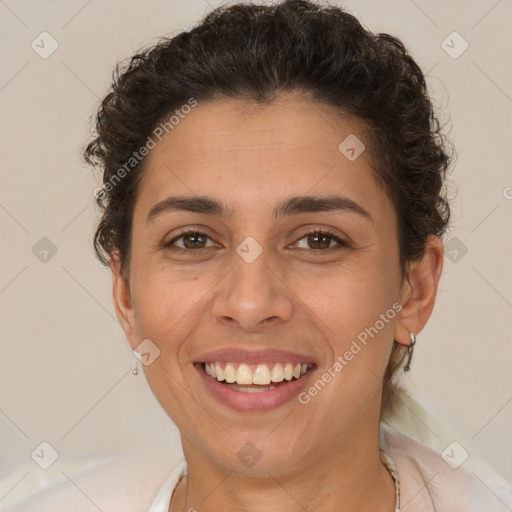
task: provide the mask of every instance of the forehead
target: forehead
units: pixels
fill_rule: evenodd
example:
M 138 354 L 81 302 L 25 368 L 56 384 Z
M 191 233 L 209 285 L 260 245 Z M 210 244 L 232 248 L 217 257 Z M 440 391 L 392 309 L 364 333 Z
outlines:
M 183 149 L 173 154 L 173 159 L 190 161 L 205 159 L 212 156 L 221 158 L 230 155 L 229 161 L 236 165 L 233 157 L 243 157 L 252 153 L 259 153 L 260 158 L 268 157 L 269 162 L 283 156 L 291 161 L 298 161 L 305 156 L 308 161 L 336 160 L 340 155 L 338 146 L 347 136 L 352 135 L 369 142 L 363 123 L 335 107 L 292 95 L 287 95 L 267 104 L 238 100 L 211 101 L 199 104 L 174 127 L 149 156 L 149 160 L 154 160 L 171 149 Z
M 356 119 L 326 105 L 294 96 L 288 96 L 264 105 L 239 100 L 200 102 L 172 128 L 146 157 L 139 193 L 138 203 L 147 212 L 153 204 L 171 195 L 216 195 L 223 203 L 251 207 L 267 202 L 277 204 L 277 197 L 296 195 L 324 195 L 338 192 L 359 201 L 374 195 L 385 196 L 381 186 L 376 182 L 370 154 L 368 136 L 363 124 Z

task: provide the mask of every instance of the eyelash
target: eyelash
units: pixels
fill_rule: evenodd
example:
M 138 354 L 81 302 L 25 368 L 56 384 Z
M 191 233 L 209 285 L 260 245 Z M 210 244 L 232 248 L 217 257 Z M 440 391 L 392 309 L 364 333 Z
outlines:
M 296 243 L 309 236 L 314 235 L 320 235 L 328 237 L 338 243 L 338 247 L 330 247 L 326 249 L 300 249 L 312 253 L 322 253 L 329 252 L 332 250 L 338 250 L 344 248 L 349 247 L 348 243 L 329 230 L 312 229 L 303 234 L 297 241 Z M 172 249 L 173 244 L 185 236 L 190 235 L 201 235 L 206 237 L 211 240 L 211 238 L 205 233 L 195 230 L 188 229 L 183 231 L 171 240 L 162 244 L 162 248 L 167 249 Z M 186 249 L 179 247 L 178 248 L 174 248 L 185 254 L 196 254 L 206 248 L 194 249 Z

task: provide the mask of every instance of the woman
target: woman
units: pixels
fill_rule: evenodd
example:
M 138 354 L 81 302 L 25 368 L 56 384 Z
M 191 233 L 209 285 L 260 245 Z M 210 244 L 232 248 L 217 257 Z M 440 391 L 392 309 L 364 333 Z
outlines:
M 97 116 L 97 137 L 85 148 L 86 159 L 103 170 L 103 186 L 96 196 L 103 211 L 94 242 L 99 256 L 112 269 L 114 306 L 132 349 L 138 355 L 153 393 L 180 431 L 186 461 L 175 469 L 156 497 L 149 511 L 233 511 L 366 510 L 376 512 L 435 510 L 504 510 L 502 501 L 463 465 L 455 469 L 431 449 L 380 421 L 393 406 L 398 372 L 411 368 L 414 343 L 432 313 L 443 262 L 442 236 L 449 219 L 449 207 L 442 192 L 450 157 L 428 97 L 423 73 L 396 37 L 366 31 L 355 18 L 338 8 L 319 6 L 303 0 L 290 0 L 272 7 L 247 4 L 215 9 L 199 26 L 140 53 L 118 75 Z

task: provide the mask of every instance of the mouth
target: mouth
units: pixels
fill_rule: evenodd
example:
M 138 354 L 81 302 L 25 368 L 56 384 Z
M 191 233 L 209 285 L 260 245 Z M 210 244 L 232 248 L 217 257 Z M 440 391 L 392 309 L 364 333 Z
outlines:
M 240 411 L 262 411 L 277 408 L 293 398 L 305 387 L 310 376 L 316 369 L 316 365 L 310 362 L 296 363 L 286 362 L 251 364 L 238 362 L 206 361 L 206 362 L 193 363 L 208 391 L 220 402 Z

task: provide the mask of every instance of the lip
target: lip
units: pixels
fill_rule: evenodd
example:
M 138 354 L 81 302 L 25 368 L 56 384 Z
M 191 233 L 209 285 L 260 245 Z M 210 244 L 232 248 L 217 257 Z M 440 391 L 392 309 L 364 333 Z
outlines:
M 206 353 L 195 359 L 194 363 L 213 362 L 237 362 L 249 364 L 280 363 L 290 363 L 297 364 L 310 363 L 317 366 L 316 361 L 310 356 L 294 352 L 270 348 L 254 350 L 250 350 L 242 347 L 232 347 L 213 350 Z
M 243 412 L 255 412 L 272 410 L 281 406 L 293 399 L 307 386 L 311 375 L 316 371 L 317 365 L 313 366 L 307 373 L 297 380 L 289 381 L 284 381 L 280 383 L 270 383 L 269 386 L 275 386 L 276 389 L 254 393 L 246 393 L 232 389 L 206 374 L 203 364 L 196 362 L 194 366 L 207 390 L 217 401 L 235 410 Z

